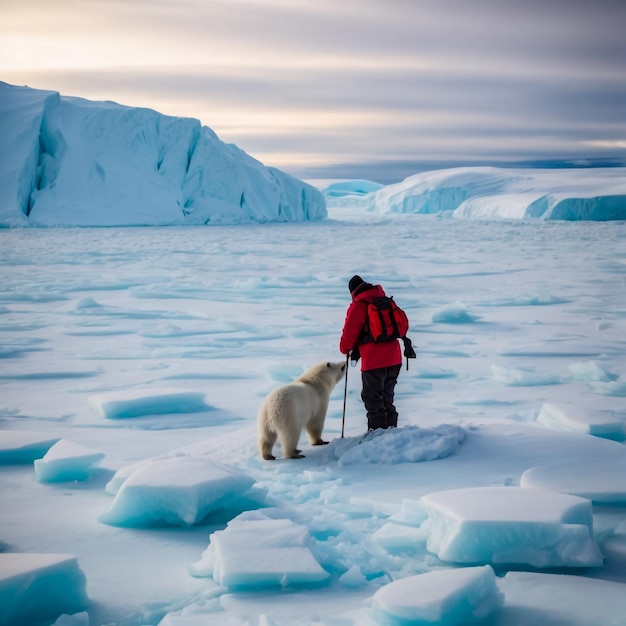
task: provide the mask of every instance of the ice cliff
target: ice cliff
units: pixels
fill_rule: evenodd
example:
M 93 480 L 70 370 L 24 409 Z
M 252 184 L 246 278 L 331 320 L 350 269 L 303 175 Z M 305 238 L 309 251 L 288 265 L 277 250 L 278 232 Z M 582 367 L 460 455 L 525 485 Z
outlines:
M 324 197 L 317 189 L 277 169 L 265 166 L 235 146 L 223 143 L 212 130 L 194 119 L 167 116 L 150 109 L 126 107 L 112 102 L 94 102 L 53 92 L 14 86 L 0 81 L 0 226 L 116 226 L 227 224 L 261 222 L 318 220 L 327 216 Z
M 485 167 L 462 167 L 423 172 L 365 195 L 353 193 L 335 199 L 330 187 L 324 190 L 329 208 L 342 207 L 365 210 L 382 214 L 436 214 L 468 219 L 500 219 L 587 220 L 602 221 L 626 219 L 626 168 L 588 168 L 532 169 Z

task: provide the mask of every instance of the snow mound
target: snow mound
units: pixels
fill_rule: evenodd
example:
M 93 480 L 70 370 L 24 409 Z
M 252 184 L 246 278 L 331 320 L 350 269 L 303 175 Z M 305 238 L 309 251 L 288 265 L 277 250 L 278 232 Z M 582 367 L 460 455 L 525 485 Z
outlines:
M 372 431 L 364 437 L 336 439 L 331 442 L 328 452 L 337 460 L 340 466 L 360 464 L 385 464 L 414 463 L 446 458 L 455 453 L 465 438 L 465 430 L 460 427 L 445 424 L 432 428 L 422 428 L 415 426 L 410 426 Z
M 542 405 L 540 412 L 537 418 L 537 422 L 549 428 L 557 430 L 568 430 L 611 439 L 622 439 L 625 433 L 625 422 L 616 415 L 613 411 L 597 409 L 589 409 L 559 404 L 547 403 Z
M 209 545 L 198 562 L 190 565 L 190 573 L 194 576 L 211 576 L 217 584 L 233 589 L 318 585 L 327 580 L 330 576 L 316 560 L 310 548 L 312 540 L 307 529 L 287 519 L 273 519 L 259 511 L 245 513 L 230 521 L 224 530 L 214 532 L 211 536 Z
M 13 86 L 0 82 L 0 134 L 3 138 L 3 153 L 0 158 L 0 224 L 4 226 L 124 226 L 226 224 L 318 220 L 327 216 L 324 197 L 319 190 L 274 168 L 266 167 L 235 146 L 223 143 L 212 130 L 194 119 L 170 117 L 149 109 L 127 107 L 111 102 L 93 102 L 79 98 L 65 97 L 55 92 Z
M 477 219 L 517 219 L 536 218 L 546 220 L 592 220 L 601 221 L 626 219 L 626 168 L 534 169 L 511 169 L 491 167 L 463 167 L 425 172 L 412 176 L 397 184 L 386 186 L 375 194 L 371 203 L 377 213 L 409 213 L 430 214 L 449 213 L 456 218 Z
M 476 564 L 480 563 L 529 565 L 538 568 L 555 567 L 593 567 L 602 565 L 603 557 L 592 535 L 593 515 L 591 501 L 582 498 L 541 489 L 513 487 L 478 487 L 437 492 L 425 495 L 420 500 L 428 514 L 428 519 L 424 524 L 429 533 L 427 548 L 445 562 Z
M 51 436 L 49 433 L 44 433 L 32 431 L 0 431 L 0 464 L 28 464 L 43 457 L 47 452 L 60 438 Z
M 113 525 L 132 527 L 167 525 L 182 526 L 191 526 L 200 522 L 210 514 L 231 507 L 236 507 L 242 500 L 247 502 L 245 494 L 254 483 L 253 479 L 230 468 L 217 465 L 206 459 L 198 457 L 181 456 L 154 460 L 140 464 L 127 477 L 118 489 L 112 504 L 106 512 L 99 517 L 99 521 Z
M 37 481 L 41 483 L 62 482 L 87 479 L 92 469 L 96 465 L 105 457 L 104 453 L 95 450 L 67 440 L 61 439 L 50 448 L 43 458 L 34 461 L 34 465 Z
M 48 623 L 63 614 L 71 614 L 86 610 L 88 603 L 86 588 L 86 579 L 75 556 L 61 554 L 8 553 L 0 553 L 0 624 L 7 625 Z
M 139 417 L 148 415 L 201 412 L 210 409 L 205 400 L 205 393 L 175 388 L 163 388 L 155 390 L 151 389 L 110 392 L 94 395 L 89 398 L 89 406 L 101 417 L 111 419 Z
M 378 614 L 384 623 L 410 624 L 417 626 L 431 624 L 444 625 L 463 624 L 468 626 L 489 616 L 503 603 L 503 595 L 497 588 L 495 573 L 489 565 L 484 566 L 434 571 L 395 581 L 379 589 L 373 596 L 373 604 L 374 614 Z

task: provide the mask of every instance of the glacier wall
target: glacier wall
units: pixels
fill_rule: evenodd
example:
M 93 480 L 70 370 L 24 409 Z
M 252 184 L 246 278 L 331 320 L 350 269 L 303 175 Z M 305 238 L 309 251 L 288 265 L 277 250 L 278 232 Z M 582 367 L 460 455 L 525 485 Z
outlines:
M 13 86 L 0 82 L 0 134 L 3 148 L 0 155 L 0 226 L 121 226 L 227 224 L 262 222 L 318 220 L 327 217 L 325 199 L 317 189 L 277 169 L 265 166 L 234 145 L 222 142 L 212 130 L 194 119 L 166 116 L 150 109 L 126 107 L 112 102 L 94 102 L 53 92 Z
M 467 219 L 501 219 L 590 220 L 599 221 L 626 220 L 626 168 L 525 169 L 489 167 L 461 167 L 424 172 L 412 176 L 397 184 L 389 185 L 366 195 L 352 195 L 336 199 L 326 190 L 328 208 L 347 207 L 383 214 L 435 214 Z
M 626 220 L 626 168 L 525 169 L 486 167 L 468 167 L 427 172 L 410 177 L 401 183 L 388 186 L 377 192 L 375 200 L 376 211 L 383 213 L 447 213 L 456 218 L 479 219 L 522 219 L 535 218 L 547 220 Z

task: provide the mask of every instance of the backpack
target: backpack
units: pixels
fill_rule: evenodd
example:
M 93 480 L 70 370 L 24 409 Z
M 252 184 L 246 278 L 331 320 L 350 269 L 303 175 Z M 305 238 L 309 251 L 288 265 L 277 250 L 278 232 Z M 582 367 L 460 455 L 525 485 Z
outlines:
M 376 343 L 402 339 L 404 346 L 404 355 L 406 359 L 406 369 L 409 369 L 409 360 L 417 357 L 411 341 L 406 335 L 409 328 L 408 318 L 404 310 L 400 308 L 390 296 L 381 296 L 368 303 L 366 325 L 360 339 L 360 343 L 366 343 L 372 341 Z M 354 364 L 360 359 L 360 352 L 357 344 L 350 354 Z
M 405 337 L 409 327 L 409 323 L 406 313 L 394 302 L 393 297 L 385 296 L 380 296 L 368 304 L 366 330 L 364 341 L 372 341 L 376 343 L 390 341 Z

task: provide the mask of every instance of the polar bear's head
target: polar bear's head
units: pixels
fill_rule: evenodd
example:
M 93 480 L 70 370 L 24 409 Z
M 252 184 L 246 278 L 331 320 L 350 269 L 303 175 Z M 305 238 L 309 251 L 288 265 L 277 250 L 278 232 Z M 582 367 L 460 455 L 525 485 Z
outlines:
M 316 364 L 304 372 L 297 380 L 304 383 L 315 385 L 320 385 L 326 388 L 329 393 L 344 376 L 346 367 L 346 362 L 333 362 L 325 361 Z

